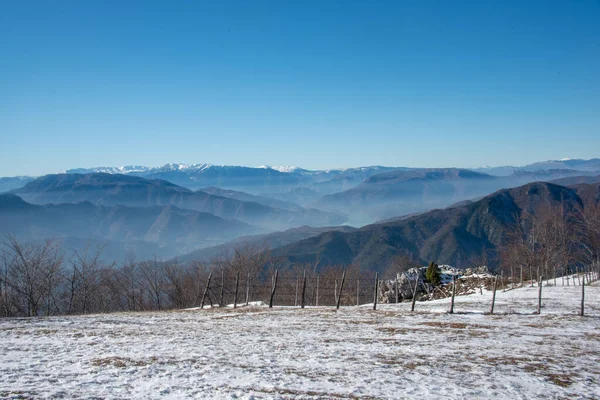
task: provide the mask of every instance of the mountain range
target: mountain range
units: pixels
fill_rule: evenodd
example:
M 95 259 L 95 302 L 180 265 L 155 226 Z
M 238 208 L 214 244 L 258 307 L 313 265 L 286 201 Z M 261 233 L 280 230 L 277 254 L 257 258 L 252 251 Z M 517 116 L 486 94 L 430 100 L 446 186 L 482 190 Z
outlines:
M 518 216 L 527 195 L 535 205 L 557 193 L 577 205 L 593 202 L 599 198 L 600 160 L 565 160 L 529 164 L 523 167 L 484 168 L 475 170 L 452 168 L 412 168 L 375 166 L 344 169 L 312 171 L 296 167 L 249 167 L 171 164 L 158 168 L 135 166 L 69 170 L 65 173 L 38 177 L 0 178 L 0 191 L 9 192 L 0 199 L 0 232 L 10 232 L 26 239 L 59 238 L 75 249 L 84 248 L 90 241 L 107 246 L 110 257 L 122 257 L 132 248 L 142 257 L 178 257 L 186 261 L 197 259 L 205 261 L 225 255 L 237 246 L 267 246 L 276 257 L 289 265 L 307 262 L 342 264 L 356 263 L 364 268 L 381 270 L 399 252 L 409 252 L 424 262 L 433 259 L 447 263 L 457 263 L 486 249 L 494 251 L 505 229 L 513 223 L 505 212 Z M 533 185 L 523 193 L 519 189 Z
M 270 192 L 286 192 L 298 187 L 309 186 L 318 193 L 331 193 L 342 190 L 360 182 L 373 174 L 402 168 L 374 166 L 343 169 L 321 170 L 308 170 L 296 167 L 274 167 L 268 166 L 254 167 L 201 164 L 190 165 L 173 163 L 153 168 L 138 166 L 112 167 L 82 168 L 67 170 L 66 173 L 71 174 L 105 173 L 134 175 L 151 179 L 162 179 L 190 189 L 198 189 L 212 186 L 224 189 L 238 190 L 255 194 Z
M 464 169 L 447 168 L 443 169 L 415 169 L 404 171 L 391 171 L 371 176 L 360 184 L 351 189 L 322 197 L 313 205 L 319 209 L 340 211 L 366 223 L 380 221 L 396 216 L 417 213 L 436 208 L 443 208 L 458 202 L 481 197 L 502 188 L 509 188 L 536 181 L 548 181 L 558 178 L 580 176 L 581 171 L 569 170 L 514 171 L 510 176 L 495 176 Z
M 600 198 L 600 184 L 579 184 L 572 187 L 561 186 L 551 183 L 537 182 L 510 189 L 500 190 L 477 201 L 444 209 L 437 209 L 410 217 L 384 223 L 369 225 L 350 232 L 330 231 L 272 250 L 273 256 L 283 259 L 287 265 L 297 264 L 344 265 L 355 264 L 366 270 L 383 271 L 397 254 L 408 252 L 416 259 L 424 263 L 434 260 L 445 264 L 458 265 L 487 251 L 493 260 L 495 251 L 502 242 L 508 229 L 526 212 L 535 214 L 547 205 L 562 206 L 571 210 L 584 205 L 598 202 Z
M 99 173 L 92 174 L 67 174 L 47 175 L 30 182 L 22 188 L 13 190 L 12 193 L 33 204 L 72 203 L 87 201 L 95 204 L 108 206 L 121 205 L 133 207 L 162 206 L 172 205 L 180 208 L 210 213 L 221 218 L 238 220 L 267 229 L 273 230 L 304 225 L 313 225 L 317 226 L 336 225 L 344 222 L 346 218 L 342 213 L 324 212 L 314 209 L 298 208 L 293 210 L 273 207 L 256 202 L 239 200 L 233 197 L 223 197 L 199 190 L 193 191 L 163 180 L 148 179 L 130 175 Z
M 64 173 L 73 174 L 105 173 L 130 175 L 153 179 L 162 179 L 193 190 L 214 186 L 223 189 L 231 189 L 256 194 L 279 195 L 284 196 L 301 188 L 314 192 L 316 196 L 304 196 L 309 201 L 314 201 L 317 197 L 350 189 L 373 175 L 391 171 L 419 170 L 424 168 L 369 166 L 342 169 L 312 170 L 295 167 L 264 165 L 260 167 L 233 166 L 205 164 L 190 164 L 172 163 L 157 167 L 133 165 L 118 167 L 102 167 L 69 169 Z M 470 168 L 474 171 L 495 176 L 507 176 L 522 172 L 534 172 L 551 170 L 576 171 L 587 174 L 600 171 L 600 159 L 564 159 L 539 162 L 519 167 L 511 166 Z M 28 176 L 0 178 L 0 193 L 19 188 L 36 178 Z

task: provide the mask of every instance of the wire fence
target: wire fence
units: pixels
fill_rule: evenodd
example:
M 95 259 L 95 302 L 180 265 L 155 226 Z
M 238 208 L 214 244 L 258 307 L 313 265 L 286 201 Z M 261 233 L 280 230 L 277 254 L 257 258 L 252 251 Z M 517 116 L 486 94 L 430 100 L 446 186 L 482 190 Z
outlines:
M 260 277 L 240 276 L 229 274 L 216 275 L 211 276 L 211 281 L 204 280 L 206 293 L 203 299 L 205 305 L 219 306 L 248 304 L 259 302 L 273 306 L 329 306 L 333 307 L 357 305 L 373 302 L 375 279 L 343 279 L 343 275 L 338 279 L 317 276 L 311 277 L 298 276 L 292 277 L 278 277 L 275 285 L 275 275 L 266 280 Z
M 581 286 L 582 290 L 581 314 L 583 315 L 584 287 L 599 279 L 600 272 L 592 269 L 583 269 L 579 272 L 545 280 L 541 276 L 538 280 L 514 281 L 501 275 L 482 277 L 466 277 L 455 279 L 449 284 L 433 287 L 426 287 L 426 293 L 417 292 L 417 286 L 424 284 L 414 279 L 411 284 L 415 289 L 412 296 L 403 296 L 400 282 L 399 275 L 381 279 L 377 275 L 373 278 L 346 278 L 344 271 L 339 277 L 325 276 L 279 276 L 277 272 L 269 278 L 227 274 L 223 272 L 214 279 L 211 274 L 204 282 L 206 286 L 200 303 L 201 309 L 208 305 L 214 307 L 237 306 L 253 304 L 267 305 L 271 307 L 338 307 L 372 304 L 374 309 L 381 303 L 397 303 L 412 300 L 414 309 L 415 297 L 422 299 L 452 298 L 449 311 L 454 313 L 454 296 L 472 294 L 485 289 L 494 291 L 490 311 L 494 313 L 494 302 L 497 291 L 507 291 L 526 286 Z M 542 293 L 540 289 L 540 306 Z
M 176 309 L 239 306 L 256 303 L 273 307 L 344 307 L 371 304 L 376 308 L 377 304 L 410 301 L 414 304 L 418 300 L 432 300 L 476 293 L 485 290 L 510 290 L 518 287 L 539 285 L 538 279 L 524 280 L 522 276 L 516 277 L 493 276 L 488 274 L 465 276 L 445 284 L 434 286 L 426 282 L 424 269 L 385 277 L 354 269 L 332 268 L 318 273 L 310 271 L 266 271 L 255 273 L 227 268 L 205 268 L 201 266 L 180 267 L 153 263 L 140 263 L 116 269 L 112 268 L 60 271 L 54 274 L 36 274 L 41 279 L 34 285 L 29 285 L 26 274 L 17 274 L 17 270 L 0 270 L 0 317 L 38 316 L 101 313 L 124 311 L 146 311 Z M 545 285 L 582 286 L 599 278 L 600 263 L 562 276 L 555 276 L 545 281 Z

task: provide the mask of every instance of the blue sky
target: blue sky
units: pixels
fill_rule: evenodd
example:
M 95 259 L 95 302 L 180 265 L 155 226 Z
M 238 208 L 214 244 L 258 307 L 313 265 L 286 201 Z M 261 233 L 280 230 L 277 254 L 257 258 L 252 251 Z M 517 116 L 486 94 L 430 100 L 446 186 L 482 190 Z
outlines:
M 0 5 L 0 176 L 49 173 L 76 167 L 135 164 L 154 166 L 170 162 L 252 165 L 298 165 L 309 169 L 369 165 L 474 167 L 484 165 L 520 165 L 541 160 L 568 157 L 592 158 L 600 156 L 600 4 L 597 0 L 550 1 L 362 1 L 87 1 L 1 1 Z

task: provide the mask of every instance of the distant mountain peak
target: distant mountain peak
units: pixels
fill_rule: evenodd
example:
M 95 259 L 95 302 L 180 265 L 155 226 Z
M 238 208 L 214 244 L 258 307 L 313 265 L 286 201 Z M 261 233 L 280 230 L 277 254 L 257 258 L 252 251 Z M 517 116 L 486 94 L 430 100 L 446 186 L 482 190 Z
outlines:
M 70 169 L 63 172 L 63 173 L 72 174 L 102 173 L 117 174 L 122 174 L 137 173 L 146 172 L 151 169 L 145 166 L 131 165 L 125 166 L 119 166 L 115 167 L 107 166 L 87 168 L 80 168 Z
M 278 166 L 262 165 L 257 168 L 266 169 L 270 169 L 275 170 L 279 172 L 286 173 L 291 173 L 296 171 L 300 169 L 299 167 L 295 166 Z

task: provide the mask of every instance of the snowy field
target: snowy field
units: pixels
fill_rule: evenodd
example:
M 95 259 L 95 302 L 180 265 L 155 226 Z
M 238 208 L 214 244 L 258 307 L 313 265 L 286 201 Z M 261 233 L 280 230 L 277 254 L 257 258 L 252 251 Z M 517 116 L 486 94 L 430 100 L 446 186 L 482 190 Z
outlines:
M 489 309 L 491 292 L 456 298 L 456 315 L 447 314 L 449 299 L 417 304 L 417 312 L 410 314 L 410 304 L 382 305 L 375 312 L 368 306 L 342 308 L 339 312 L 329 308 L 310 308 L 306 309 L 250 307 L 223 309 L 0 320 L 0 398 L 7 398 L 204 398 L 208 399 L 319 398 L 376 398 L 465 399 L 470 398 L 551 399 L 600 398 L 600 285 L 586 288 L 588 317 L 578 317 L 580 287 L 543 287 L 544 301 L 541 315 L 534 315 L 537 303 L 537 288 L 524 288 L 497 293 L 496 316 L 484 315 Z

